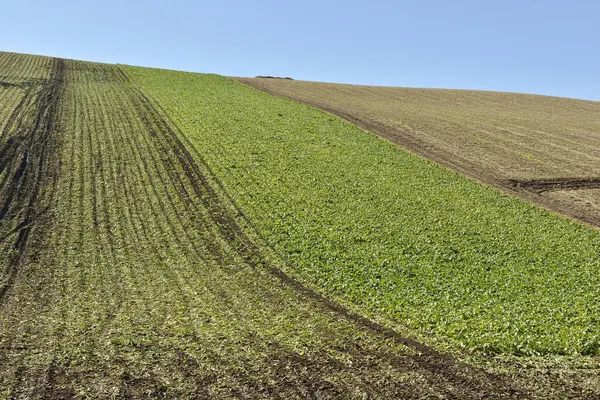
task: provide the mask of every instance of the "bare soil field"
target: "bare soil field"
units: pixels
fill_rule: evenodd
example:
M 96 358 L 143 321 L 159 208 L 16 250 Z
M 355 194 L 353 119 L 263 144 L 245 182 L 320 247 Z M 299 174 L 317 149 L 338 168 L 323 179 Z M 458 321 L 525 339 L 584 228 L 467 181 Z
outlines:
M 600 114 L 600 102 L 522 94 L 479 91 L 382 87 L 324 83 L 280 79 L 238 78 L 239 81 L 261 90 L 308 104 L 339 116 L 410 150 L 472 178 L 497 187 L 565 215 L 576 218 L 596 226 L 600 226 Z

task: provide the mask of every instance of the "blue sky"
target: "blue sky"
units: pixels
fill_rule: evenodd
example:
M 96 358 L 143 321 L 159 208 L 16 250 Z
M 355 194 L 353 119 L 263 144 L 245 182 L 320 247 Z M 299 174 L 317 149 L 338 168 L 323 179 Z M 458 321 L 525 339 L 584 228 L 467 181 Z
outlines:
M 19 0 L 2 3 L 2 20 L 0 24 L 1 50 L 39 54 L 113 63 L 121 63 L 238 76 L 275 75 L 309 80 L 396 86 L 463 88 L 526 92 L 600 100 L 600 0 L 477 0 L 319 1 L 246 1 L 224 0 L 203 1 L 105 0 L 99 1 Z

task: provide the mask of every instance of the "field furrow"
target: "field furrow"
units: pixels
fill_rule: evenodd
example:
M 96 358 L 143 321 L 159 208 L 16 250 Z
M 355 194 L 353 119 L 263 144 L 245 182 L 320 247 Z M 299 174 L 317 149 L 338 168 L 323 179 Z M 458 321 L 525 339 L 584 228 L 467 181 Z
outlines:
M 36 56 L 12 53 L 0 52 L 0 82 L 19 87 L 26 87 L 35 84 L 39 84 L 48 77 L 52 68 L 53 59 L 50 57 Z

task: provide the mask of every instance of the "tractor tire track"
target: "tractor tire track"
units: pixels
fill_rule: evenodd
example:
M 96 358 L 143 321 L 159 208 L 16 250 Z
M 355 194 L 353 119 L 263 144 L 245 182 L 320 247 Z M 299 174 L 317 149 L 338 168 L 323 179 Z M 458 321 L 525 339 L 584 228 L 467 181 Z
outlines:
M 547 191 L 562 190 L 594 189 L 600 188 L 600 178 L 579 178 L 576 177 L 572 178 L 541 179 L 527 180 L 508 180 L 506 185 L 518 189 L 528 190 L 539 194 Z
M 65 65 L 63 60 L 55 59 L 51 76 L 37 93 L 32 89 L 28 91 L 11 116 L 2 134 L 2 142 L 0 146 L 0 173 L 5 170 L 7 178 L 2 182 L 0 206 L 0 221 L 20 228 L 12 245 L 16 254 L 10 258 L 6 275 L 2 280 L 0 288 L 0 305 L 14 281 L 26 253 L 30 235 L 36 223 L 51 201 L 43 199 L 46 204 L 37 204 L 44 187 L 54 188 L 58 178 L 56 174 L 58 139 L 54 133 L 57 108 L 64 86 Z M 33 116 L 28 115 L 28 104 L 35 104 L 35 112 Z
M 139 158 L 145 162 L 144 154 L 151 160 L 153 164 L 145 171 L 157 171 L 158 184 L 151 183 L 151 187 L 158 188 L 175 187 L 178 192 L 177 197 L 168 191 L 162 196 L 154 195 L 159 198 L 166 198 L 168 204 L 162 205 L 161 212 L 154 214 L 154 220 L 159 221 L 159 215 L 170 220 L 167 227 L 173 232 L 174 238 L 183 249 L 191 248 L 190 256 L 198 259 L 206 265 L 209 261 L 206 253 L 207 249 L 212 260 L 219 262 L 222 268 L 226 268 L 224 253 L 218 241 L 218 235 L 211 233 L 208 222 L 193 218 L 194 229 L 189 229 L 189 221 L 186 227 L 181 217 L 175 218 L 171 223 L 168 210 L 177 210 L 183 207 L 191 217 L 197 217 L 200 209 L 196 203 L 198 195 L 192 197 L 188 188 L 193 181 L 182 178 L 179 159 L 172 156 L 172 145 L 167 141 L 168 137 L 165 133 L 162 121 L 156 118 L 156 115 L 148 114 L 141 103 L 137 93 L 128 82 L 122 81 L 121 86 L 138 115 L 138 119 L 143 122 L 143 128 L 136 131 L 146 132 L 141 141 L 132 145 L 133 149 L 147 148 L 145 153 L 139 153 Z M 179 292 L 183 296 L 185 303 L 189 304 L 191 300 L 188 293 L 189 289 L 184 288 L 190 284 L 170 268 L 158 249 L 154 248 L 154 252 L 160 260 L 171 280 L 177 283 Z M 211 286 L 211 291 L 223 300 L 227 301 L 228 295 L 226 290 Z M 201 237 L 193 237 L 192 232 L 198 233 Z M 197 279 L 201 279 L 202 275 L 197 275 Z M 152 176 L 148 172 L 146 176 Z
M 172 145 L 167 141 L 168 137 L 164 131 L 164 126 L 156 121 L 155 115 L 148 114 L 139 98 L 135 97 L 135 92 L 130 91 L 130 95 L 140 118 L 143 122 L 151 140 L 145 142 L 154 150 L 151 154 L 161 154 L 160 162 L 155 157 L 151 157 L 158 168 L 165 173 L 168 178 L 168 184 L 174 185 L 178 192 L 180 202 L 189 215 L 197 217 L 198 213 L 194 200 L 201 200 L 202 193 L 194 190 L 194 198 L 190 195 L 188 187 L 191 183 L 190 176 L 185 174 L 179 174 L 182 170 L 180 160 L 171 154 Z M 225 254 L 217 243 L 217 235 L 211 234 L 209 229 L 198 231 L 202 235 L 200 243 L 205 247 L 215 260 L 224 261 Z M 184 227 L 183 221 L 177 220 L 187 242 L 192 248 L 196 256 L 206 261 L 206 254 L 198 246 L 198 241 L 191 237 L 190 231 Z M 179 209 L 174 200 L 173 195 L 169 193 L 168 198 L 171 209 Z M 207 221 L 194 217 L 194 225 L 201 224 L 208 227 Z M 163 174 L 158 175 L 162 186 L 167 186 L 167 182 L 163 178 Z M 177 239 L 183 247 L 185 244 L 178 235 Z
M 189 151 L 172 128 L 162 117 L 151 101 L 141 92 L 141 91 L 137 91 L 142 112 L 149 115 L 151 119 L 159 122 L 159 126 L 170 142 L 178 162 L 181 166 L 196 195 L 203 203 L 219 230 L 222 237 L 227 240 L 246 263 L 255 268 L 262 264 L 262 257 L 256 245 L 246 236 L 230 214 L 221 203 L 221 201 Z

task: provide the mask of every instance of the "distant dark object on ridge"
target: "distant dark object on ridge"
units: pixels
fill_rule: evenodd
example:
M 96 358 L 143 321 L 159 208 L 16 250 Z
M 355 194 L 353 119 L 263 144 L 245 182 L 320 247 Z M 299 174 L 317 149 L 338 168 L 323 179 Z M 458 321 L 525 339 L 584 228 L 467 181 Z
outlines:
M 260 78 L 275 79 L 280 79 L 293 80 L 293 78 L 289 77 L 283 77 L 267 76 L 256 76 L 256 78 Z

